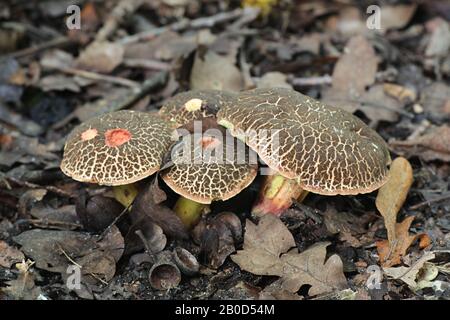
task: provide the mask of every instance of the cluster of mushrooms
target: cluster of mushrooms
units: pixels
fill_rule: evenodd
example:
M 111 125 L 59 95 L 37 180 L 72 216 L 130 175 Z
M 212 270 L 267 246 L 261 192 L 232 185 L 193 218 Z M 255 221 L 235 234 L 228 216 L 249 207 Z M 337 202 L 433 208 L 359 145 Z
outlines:
M 258 174 L 258 163 L 264 162 L 269 169 L 251 213 L 259 215 L 269 213 L 279 215 L 291 205 L 294 199 L 303 198 L 307 192 L 325 195 L 349 195 L 372 192 L 387 182 L 390 157 L 386 142 L 362 121 L 348 112 L 329 106 L 290 89 L 282 88 L 257 89 L 236 93 L 210 90 L 190 91 L 178 94 L 167 101 L 156 114 L 126 110 L 105 114 L 91 119 L 76 127 L 69 135 L 65 146 L 61 169 L 67 175 L 78 181 L 116 187 L 135 183 L 158 172 L 162 179 L 180 197 L 173 209 L 187 227 L 192 227 L 212 201 L 223 201 L 233 197 L 249 186 Z M 191 150 L 190 161 L 177 161 L 177 150 L 184 150 L 182 157 L 186 160 L 186 150 Z M 201 128 L 195 128 L 195 121 L 201 121 Z

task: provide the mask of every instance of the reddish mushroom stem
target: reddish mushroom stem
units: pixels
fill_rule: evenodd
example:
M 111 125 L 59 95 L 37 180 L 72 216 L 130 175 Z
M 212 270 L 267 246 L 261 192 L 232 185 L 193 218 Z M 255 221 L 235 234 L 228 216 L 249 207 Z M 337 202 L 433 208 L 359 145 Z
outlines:
M 308 193 L 308 191 L 302 189 L 295 180 L 288 179 L 278 174 L 274 174 L 266 176 L 261 189 L 257 200 L 252 209 L 252 214 L 258 215 L 273 214 L 279 216 L 293 204 L 293 198 L 302 201 Z

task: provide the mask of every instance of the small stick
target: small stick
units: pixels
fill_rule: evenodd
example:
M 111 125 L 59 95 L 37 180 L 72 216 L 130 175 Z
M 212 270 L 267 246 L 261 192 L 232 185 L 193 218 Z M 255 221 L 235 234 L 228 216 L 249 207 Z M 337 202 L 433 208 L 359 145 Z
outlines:
M 75 265 L 81 269 L 82 267 L 82 266 L 72 259 L 65 251 L 59 243 L 56 243 L 59 249 L 70 262 L 74 265 Z
M 122 218 L 125 213 L 129 211 L 129 209 L 132 205 L 132 202 L 130 205 L 125 208 L 124 209 L 110 224 L 106 227 L 100 236 L 100 239 L 102 239 L 110 229 L 113 225 L 114 225 Z
M 13 183 L 23 187 L 25 187 L 33 189 L 44 189 L 48 191 L 67 198 L 73 198 L 76 196 L 75 195 L 53 186 L 43 186 L 25 181 L 22 181 L 18 179 L 11 177 L 6 177 L 6 179 Z
M 126 16 L 130 14 L 136 10 L 144 1 L 142 0 L 121 0 L 114 8 L 111 13 L 107 18 L 105 23 L 98 32 L 95 38 L 95 41 L 103 41 L 107 39 L 117 28 L 119 24 L 124 18 Z
M 69 38 L 62 36 L 64 37 L 59 37 L 40 44 L 27 48 L 20 50 L 1 56 L 0 57 L 0 62 L 4 59 L 11 58 L 20 58 L 26 56 L 35 54 L 43 50 L 55 47 L 57 47 L 65 45 L 71 43 L 71 41 Z
M 70 74 L 78 76 L 89 79 L 108 82 L 125 86 L 133 88 L 137 88 L 140 86 L 137 82 L 124 78 L 114 76 L 106 75 L 89 71 L 68 67 L 64 68 L 55 68 L 59 71 Z
M 327 85 L 332 83 L 332 78 L 331 76 L 327 74 L 327 75 L 315 77 L 302 77 L 292 78 L 290 81 L 291 84 L 295 86 L 310 86 L 323 85 Z
M 445 194 L 429 200 L 421 202 L 410 207 L 409 206 L 409 210 L 416 210 L 432 203 L 439 202 L 450 199 L 450 193 L 446 193 L 448 194 Z
M 63 228 L 67 227 L 72 228 L 80 228 L 83 226 L 77 223 L 71 223 L 62 221 L 43 219 L 26 219 L 24 220 L 36 226 L 45 227 L 52 227 L 56 228 L 60 227 Z
M 179 21 L 163 27 L 156 28 L 146 31 L 141 32 L 130 36 L 124 37 L 118 41 L 122 44 L 126 44 L 135 43 L 144 40 L 150 39 L 163 33 L 167 31 L 181 31 L 185 29 L 192 28 L 211 28 L 217 24 L 225 22 L 236 19 L 243 15 L 245 9 L 236 9 L 229 12 L 222 12 L 212 16 L 207 17 L 203 17 L 191 20 L 183 19 Z
M 123 63 L 126 67 L 143 68 L 153 70 L 170 70 L 172 66 L 168 63 L 162 61 L 147 59 L 125 59 L 124 58 Z

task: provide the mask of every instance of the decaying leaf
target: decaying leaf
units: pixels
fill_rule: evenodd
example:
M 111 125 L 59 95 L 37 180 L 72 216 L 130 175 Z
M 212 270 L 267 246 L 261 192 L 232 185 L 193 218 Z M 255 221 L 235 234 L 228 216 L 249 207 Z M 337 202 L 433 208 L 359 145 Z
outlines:
M 400 264 L 402 259 L 406 254 L 409 247 L 413 244 L 416 239 L 420 240 L 419 247 L 424 248 L 431 244 L 431 240 L 428 235 L 424 233 L 420 234 L 412 235 L 409 234 L 409 229 L 411 224 L 414 219 L 414 216 L 409 216 L 399 223 L 395 224 L 395 241 L 391 246 L 388 240 L 378 241 L 376 244 L 380 260 L 383 267 L 389 267 Z
M 309 295 L 316 295 L 346 288 L 347 282 L 343 272 L 343 265 L 339 255 L 333 255 L 326 260 L 326 248 L 330 243 L 317 243 L 300 254 L 296 248 L 288 250 L 296 246 L 292 235 L 283 223 L 276 217 L 272 215 L 264 215 L 257 226 L 247 219 L 243 248 L 230 258 L 243 269 L 258 275 L 274 275 L 280 277 L 281 287 L 290 292 L 297 292 L 302 285 L 310 284 Z
M 196 54 L 190 77 L 190 81 L 191 89 L 212 89 L 230 91 L 239 91 L 243 89 L 243 78 L 240 71 L 232 62 L 229 58 L 220 55 L 210 50 L 202 53 L 200 49 Z
M 398 152 L 403 153 L 409 156 L 416 155 L 426 161 L 440 160 L 443 161 L 450 162 L 450 126 L 446 125 L 443 125 L 438 127 L 431 127 L 426 133 L 419 137 L 414 139 L 402 141 L 391 141 L 390 145 L 394 147 Z
M 25 259 L 25 257 L 21 251 L 16 248 L 9 246 L 6 242 L 2 241 L 0 241 L 0 266 L 5 268 L 9 268 L 15 263 L 20 262 Z
M 400 209 L 403 205 L 407 197 L 410 188 L 413 182 L 413 173 L 412 168 L 408 160 L 402 157 L 397 157 L 392 163 L 390 168 L 389 179 L 385 185 L 384 185 L 378 190 L 378 194 L 376 200 L 376 207 L 380 212 L 384 219 L 385 225 L 387 230 L 389 243 L 393 246 L 396 240 L 395 228 L 397 219 L 397 215 Z
M 116 226 L 112 226 L 109 231 L 103 238 L 83 232 L 65 231 L 58 231 L 38 229 L 33 229 L 22 233 L 14 238 L 14 241 L 22 246 L 21 250 L 36 262 L 36 267 L 47 271 L 60 273 L 63 277 L 67 276 L 67 267 L 75 263 L 81 266 L 81 271 L 84 276 L 81 281 L 90 282 L 94 282 L 101 278 L 104 281 L 109 281 L 113 276 L 115 272 L 116 264 L 122 255 L 124 248 L 124 240 Z
M 428 282 L 432 280 L 436 277 L 438 272 L 437 268 L 434 270 L 430 270 L 432 269 L 429 265 L 427 266 L 426 262 L 435 258 L 435 254 L 432 252 L 426 252 L 422 257 L 417 260 L 414 264 L 408 267 L 403 266 L 397 267 L 383 268 L 384 273 L 390 278 L 402 280 L 404 282 L 413 290 L 419 290 L 426 286 Z

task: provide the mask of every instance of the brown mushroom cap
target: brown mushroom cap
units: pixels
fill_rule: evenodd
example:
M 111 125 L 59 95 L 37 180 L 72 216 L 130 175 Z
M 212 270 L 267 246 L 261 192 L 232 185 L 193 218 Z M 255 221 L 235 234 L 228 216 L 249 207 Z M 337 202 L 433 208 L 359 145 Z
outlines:
M 284 88 L 256 89 L 241 93 L 236 104 L 222 107 L 217 116 L 218 122 L 228 128 L 234 136 L 244 137 L 247 144 L 254 149 L 267 165 L 289 179 L 296 179 L 302 188 L 311 192 L 326 195 L 367 193 L 377 189 L 387 181 L 390 158 L 387 144 L 376 132 L 365 125 L 361 120 L 349 113 L 340 109 L 325 105 L 318 101 L 292 90 Z M 272 140 L 270 132 L 264 137 L 263 130 L 273 130 L 278 133 Z M 279 142 L 277 146 L 273 144 L 277 137 Z
M 184 137 L 174 149 L 187 151 L 187 155 L 182 151 L 177 157 L 177 152 L 172 152 L 172 157 L 173 165 L 162 174 L 162 178 L 169 187 L 177 193 L 184 197 L 199 203 L 206 204 L 219 200 L 226 200 L 236 195 L 253 181 L 257 174 L 257 163 L 252 164 L 249 160 L 251 151 L 240 141 L 235 139 L 230 135 L 228 135 L 228 140 L 224 138 L 220 139 L 204 134 L 202 137 L 192 134 Z M 230 146 L 230 143 L 234 145 L 233 152 L 227 152 L 227 145 Z M 252 154 L 255 161 L 256 155 Z
M 171 138 L 172 130 L 167 122 L 161 119 L 155 114 L 139 112 L 128 110 L 123 110 L 98 116 L 83 123 L 74 129 L 69 135 L 65 145 L 63 158 L 60 169 L 67 175 L 78 181 L 96 183 L 103 185 L 120 185 L 132 183 L 151 175 L 159 169 L 164 155 L 170 147 L 173 142 Z
M 160 116 L 167 121 L 173 123 L 174 127 L 177 128 L 185 125 L 195 120 L 199 120 L 203 118 L 215 116 L 217 112 L 222 106 L 233 102 L 236 98 L 236 94 L 230 92 L 215 90 L 194 90 L 180 93 L 171 98 L 163 105 L 159 111 Z

